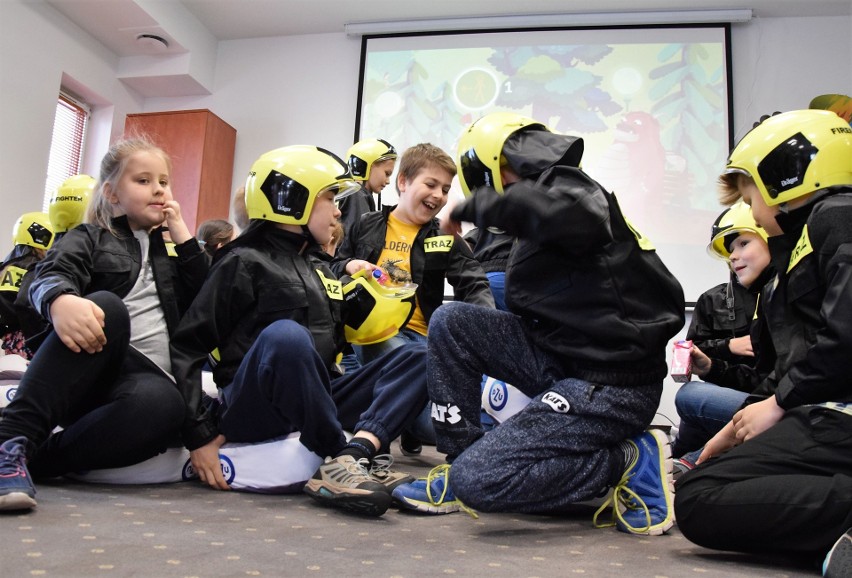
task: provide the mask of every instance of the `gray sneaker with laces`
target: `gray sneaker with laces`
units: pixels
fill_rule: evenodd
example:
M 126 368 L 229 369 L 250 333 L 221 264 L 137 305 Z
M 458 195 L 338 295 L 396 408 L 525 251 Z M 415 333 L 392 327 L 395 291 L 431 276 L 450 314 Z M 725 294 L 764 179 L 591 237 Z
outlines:
M 373 457 L 372 463 L 369 472 L 370 476 L 376 481 L 382 484 L 390 494 L 398 485 L 413 482 L 415 478 L 412 476 L 403 472 L 396 471 L 391 469 L 394 459 L 392 455 L 388 454 L 381 454 Z
M 336 507 L 360 514 L 372 516 L 381 516 L 389 508 L 391 501 L 390 493 L 384 485 L 373 478 L 368 470 L 369 464 L 365 459 L 357 460 L 351 455 L 344 455 L 334 458 L 327 458 L 305 486 L 303 491 L 324 505 Z

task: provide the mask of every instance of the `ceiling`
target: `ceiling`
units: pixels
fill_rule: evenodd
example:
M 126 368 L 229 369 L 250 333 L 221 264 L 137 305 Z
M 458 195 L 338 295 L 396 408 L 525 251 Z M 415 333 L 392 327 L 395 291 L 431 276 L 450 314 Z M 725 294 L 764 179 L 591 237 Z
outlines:
M 726 0 L 594 0 L 526 0 L 522 2 L 493 0 L 244 0 L 182 0 L 188 8 L 219 40 L 256 37 L 327 32 L 342 32 L 344 23 L 371 21 L 388 21 L 450 17 L 454 18 L 497 15 L 601 12 L 736 8 L 753 8 L 760 16 L 826 15 L 849 14 L 852 3 L 847 0 Z
M 844 0 L 605 0 L 523 0 L 523 11 L 518 10 L 519 3 L 495 0 L 169 0 L 46 0 L 53 6 L 120 56 L 146 53 L 146 47 L 137 45 L 135 35 L 115 33 L 120 30 L 150 27 L 160 24 L 153 15 L 164 5 L 184 9 L 193 16 L 219 41 L 274 36 L 342 32 L 346 23 L 440 18 L 445 17 L 455 18 L 498 15 L 527 14 L 725 9 L 752 9 L 755 17 L 849 15 L 852 11 L 852 2 Z
M 344 32 L 344 24 L 351 23 L 533 14 L 572 14 L 610 12 L 675 11 L 723 9 L 752 9 L 754 18 L 801 16 L 844 16 L 852 14 L 852 0 L 593 0 L 523 0 L 523 11 L 518 10 L 519 2 L 503 0 L 47 0 L 45 1 L 123 60 L 121 68 L 129 71 L 122 80 L 145 96 L 175 96 L 210 93 L 209 82 L 205 77 L 212 78 L 212 71 L 185 70 L 174 72 L 175 59 L 171 58 L 169 75 L 151 75 L 150 71 L 158 67 L 134 60 L 166 59 L 177 55 L 202 56 L 192 60 L 214 63 L 218 42 L 259 37 Z M 165 44 L 150 40 L 139 41 L 139 35 L 161 36 Z

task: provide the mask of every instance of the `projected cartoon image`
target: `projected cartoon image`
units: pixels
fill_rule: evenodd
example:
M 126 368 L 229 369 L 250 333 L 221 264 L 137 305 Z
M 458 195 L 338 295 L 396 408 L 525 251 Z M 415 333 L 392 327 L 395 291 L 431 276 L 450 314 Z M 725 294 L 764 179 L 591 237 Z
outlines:
M 653 240 L 673 271 L 690 266 L 707 245 L 706 232 L 719 210 L 715 181 L 726 160 L 729 146 L 727 68 L 723 37 L 717 29 L 712 36 L 693 30 L 668 33 L 668 41 L 661 41 L 660 31 L 621 30 L 617 42 L 583 41 L 589 31 L 548 31 L 544 42 L 524 43 L 528 33 L 514 33 L 510 46 L 500 33 L 435 36 L 431 46 L 416 38 L 371 38 L 367 46 L 360 120 L 360 135 L 381 135 L 402 148 L 420 142 L 431 142 L 452 153 L 462 128 L 485 113 L 497 110 L 513 110 L 545 122 L 556 131 L 585 137 L 584 170 L 616 194 L 626 216 Z

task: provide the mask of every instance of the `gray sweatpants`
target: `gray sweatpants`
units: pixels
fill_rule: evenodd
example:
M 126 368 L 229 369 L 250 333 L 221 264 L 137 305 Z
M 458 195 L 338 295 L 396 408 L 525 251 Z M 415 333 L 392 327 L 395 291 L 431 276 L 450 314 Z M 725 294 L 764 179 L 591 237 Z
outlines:
M 428 346 L 427 380 L 438 447 L 453 465 L 450 471 L 450 488 L 469 507 L 486 512 L 559 513 L 570 509 L 571 504 L 597 497 L 621 478 L 625 463 L 619 443 L 646 430 L 656 412 L 662 392 L 662 382 L 635 387 L 619 387 L 566 377 L 559 361 L 533 344 L 519 317 L 511 313 L 453 301 L 440 307 L 430 319 Z M 533 399 L 526 408 L 485 435 L 480 425 L 481 385 L 483 373 L 511 384 Z

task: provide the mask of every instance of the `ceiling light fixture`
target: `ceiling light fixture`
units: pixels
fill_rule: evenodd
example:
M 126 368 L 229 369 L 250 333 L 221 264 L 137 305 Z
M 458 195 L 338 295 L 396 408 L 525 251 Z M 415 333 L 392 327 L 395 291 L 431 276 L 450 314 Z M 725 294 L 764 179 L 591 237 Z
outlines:
M 720 23 L 746 22 L 752 19 L 752 9 L 732 9 L 730 10 L 697 10 L 642 12 L 615 12 L 560 14 L 503 15 L 496 16 L 398 21 L 356 22 L 344 24 L 345 33 L 350 36 L 428 32 L 485 30 L 603 26 Z

